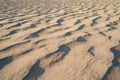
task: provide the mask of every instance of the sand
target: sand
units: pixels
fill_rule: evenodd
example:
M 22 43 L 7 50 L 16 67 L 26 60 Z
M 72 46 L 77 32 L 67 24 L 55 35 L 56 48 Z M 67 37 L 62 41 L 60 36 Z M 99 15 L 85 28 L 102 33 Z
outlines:
M 0 80 L 119 80 L 120 78 L 120 0 L 0 0 Z

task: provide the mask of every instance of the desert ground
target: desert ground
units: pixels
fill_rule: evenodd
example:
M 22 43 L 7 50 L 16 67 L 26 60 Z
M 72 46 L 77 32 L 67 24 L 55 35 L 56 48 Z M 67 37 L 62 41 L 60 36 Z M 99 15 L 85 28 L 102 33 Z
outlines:
M 0 0 L 0 80 L 120 80 L 120 0 Z

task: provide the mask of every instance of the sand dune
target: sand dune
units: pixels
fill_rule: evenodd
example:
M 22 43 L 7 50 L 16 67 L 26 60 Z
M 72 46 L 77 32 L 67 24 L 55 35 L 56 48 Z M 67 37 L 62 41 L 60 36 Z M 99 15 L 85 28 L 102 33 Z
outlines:
M 120 78 L 120 35 L 119 37 L 120 31 L 120 0 L 0 0 L 0 58 L 0 80 L 119 80 Z

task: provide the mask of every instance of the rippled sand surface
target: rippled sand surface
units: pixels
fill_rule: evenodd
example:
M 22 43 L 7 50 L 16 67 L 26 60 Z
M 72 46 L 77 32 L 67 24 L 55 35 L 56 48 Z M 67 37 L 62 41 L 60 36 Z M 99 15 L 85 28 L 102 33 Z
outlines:
M 120 78 L 120 0 L 0 0 L 0 80 L 119 80 Z

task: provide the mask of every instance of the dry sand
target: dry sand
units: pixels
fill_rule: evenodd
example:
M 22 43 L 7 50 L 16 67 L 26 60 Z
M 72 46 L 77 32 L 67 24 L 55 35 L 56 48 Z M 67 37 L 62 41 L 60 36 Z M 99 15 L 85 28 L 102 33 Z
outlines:
M 120 80 L 120 0 L 0 0 L 0 80 Z

